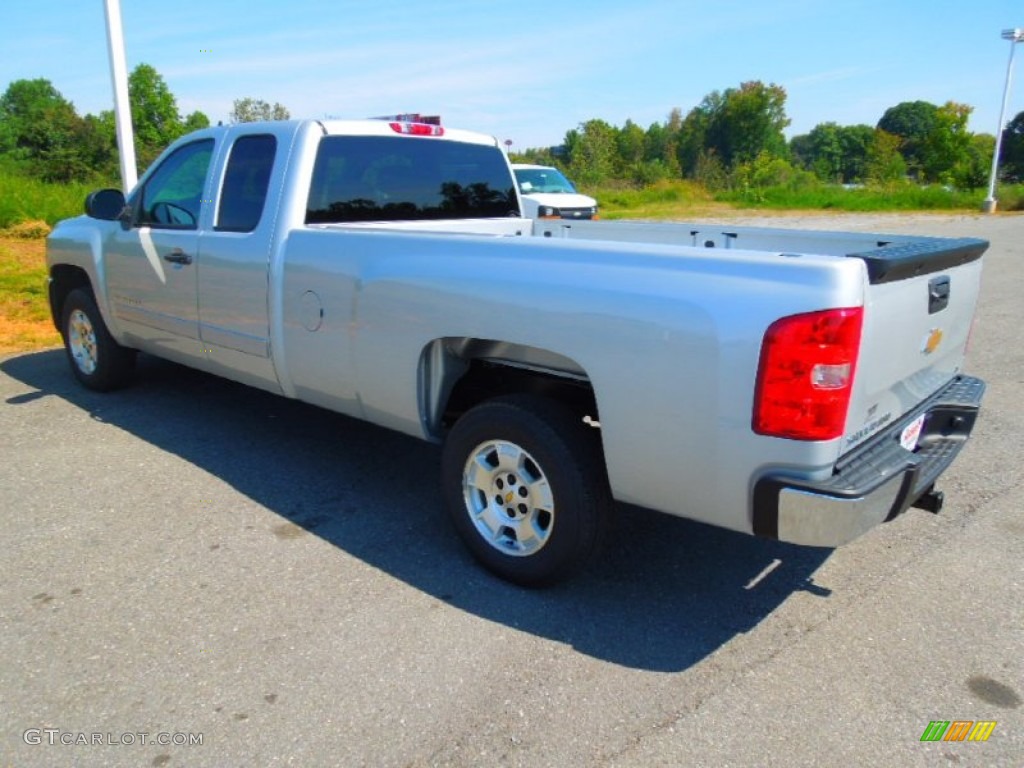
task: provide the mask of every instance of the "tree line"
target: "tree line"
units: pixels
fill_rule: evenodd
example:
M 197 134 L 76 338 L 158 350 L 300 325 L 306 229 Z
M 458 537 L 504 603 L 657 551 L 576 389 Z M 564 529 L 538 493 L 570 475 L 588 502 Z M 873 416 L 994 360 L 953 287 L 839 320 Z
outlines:
M 515 153 L 516 160 L 559 166 L 585 187 L 614 183 L 644 186 L 666 179 L 691 179 L 712 190 L 812 183 L 865 184 L 905 180 L 970 189 L 986 185 L 995 141 L 992 135 L 966 130 L 972 107 L 950 101 L 940 106 L 924 101 L 903 102 L 887 109 L 875 126 L 819 123 L 809 133 L 787 138 L 786 91 L 779 85 L 753 81 L 709 94 L 686 114 L 674 108 L 665 120 L 643 128 L 630 120 L 618 128 L 601 119 L 591 119 L 568 131 L 561 146 Z M 0 98 L 0 166 L 54 182 L 113 180 L 119 177 L 113 110 L 81 116 L 48 79 L 14 80 Z M 149 64 L 140 64 L 128 76 L 137 161 L 142 170 L 172 141 L 191 130 L 210 126 L 210 119 L 199 110 L 182 116 L 176 99 L 160 74 Z M 1024 182 L 1024 115 L 1022 111 L 1004 129 L 1000 164 L 1002 180 L 1014 183 Z M 289 118 L 286 107 L 249 97 L 234 100 L 229 122 Z
M 45 78 L 12 81 L 0 98 L 0 168 L 33 176 L 52 182 L 104 182 L 120 178 L 114 112 L 110 110 L 80 116 L 73 105 Z M 191 131 L 210 126 L 210 119 L 200 110 L 182 116 L 175 97 L 160 74 L 150 64 L 140 64 L 130 72 L 128 86 L 137 161 L 140 169 L 144 169 L 174 140 Z M 228 120 L 234 122 L 290 118 L 288 110 L 281 105 L 247 97 L 235 100 Z
M 712 190 L 753 186 L 798 185 L 803 183 L 868 184 L 908 180 L 972 190 L 986 185 L 995 144 L 994 135 L 970 133 L 966 126 L 973 107 L 951 101 L 939 106 L 925 101 L 903 102 L 887 109 L 876 125 L 843 126 L 833 122 L 818 123 L 810 132 L 787 140 L 783 131 L 791 124 L 785 112 L 786 92 L 780 85 L 751 81 L 734 88 L 712 92 L 684 116 L 680 109 L 673 109 L 666 120 L 643 128 L 629 120 L 619 128 L 599 119 L 590 120 L 567 132 L 561 146 L 515 153 L 518 161 L 556 165 L 586 187 L 618 182 L 644 186 L 666 179 L 691 179 Z M 1005 128 L 1001 153 L 1001 179 L 1010 182 L 1024 182 L 1024 111 Z

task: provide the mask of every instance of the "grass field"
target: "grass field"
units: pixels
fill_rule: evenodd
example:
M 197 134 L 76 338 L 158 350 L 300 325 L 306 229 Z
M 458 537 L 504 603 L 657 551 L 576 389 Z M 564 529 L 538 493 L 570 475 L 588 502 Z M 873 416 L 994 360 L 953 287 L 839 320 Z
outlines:
M 978 212 L 985 194 L 984 190 L 962 191 L 948 190 L 938 186 L 927 187 L 909 183 L 886 186 L 870 186 L 848 189 L 840 186 L 819 184 L 796 188 L 782 186 L 728 190 L 713 193 L 696 184 L 686 181 L 659 182 L 644 189 L 606 187 L 582 191 L 598 199 L 602 218 L 675 219 L 692 219 L 711 214 L 718 215 L 745 210 L 807 212 L 909 212 L 913 211 Z M 1001 187 L 998 195 L 1000 211 L 1024 210 L 1024 185 Z
M 46 290 L 45 239 L 29 239 L 0 238 L 0 355 L 59 345 L 61 340 L 50 319 Z
M 23 176 L 0 173 L 0 229 L 4 229 L 25 221 L 44 221 L 51 226 L 61 219 L 79 215 L 84 212 L 84 201 L 87 194 L 95 188 L 91 185 L 79 184 L 49 184 L 36 179 Z

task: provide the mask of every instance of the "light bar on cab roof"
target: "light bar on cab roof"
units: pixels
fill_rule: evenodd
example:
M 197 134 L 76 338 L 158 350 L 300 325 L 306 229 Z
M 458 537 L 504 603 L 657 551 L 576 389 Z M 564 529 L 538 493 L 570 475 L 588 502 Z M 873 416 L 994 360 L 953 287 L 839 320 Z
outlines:
M 444 129 L 442 126 L 422 123 L 398 122 L 390 122 L 389 124 L 393 131 L 403 134 L 419 136 L 444 136 Z
M 428 136 L 444 136 L 444 129 L 441 125 L 441 117 L 437 115 L 422 115 L 418 113 L 402 113 L 396 115 L 376 117 L 372 119 L 388 121 L 390 126 L 395 132 L 409 135 Z

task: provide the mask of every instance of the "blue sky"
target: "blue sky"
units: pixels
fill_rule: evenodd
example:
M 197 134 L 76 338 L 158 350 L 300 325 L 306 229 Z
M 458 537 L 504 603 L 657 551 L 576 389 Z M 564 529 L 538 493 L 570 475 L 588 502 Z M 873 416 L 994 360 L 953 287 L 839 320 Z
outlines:
M 304 0 L 265 2 L 258 0 L 121 0 L 128 68 L 144 62 L 155 66 L 174 92 L 183 115 L 199 108 L 214 121 L 225 120 L 234 99 L 249 96 L 283 103 L 295 117 L 361 117 L 410 111 L 442 115 L 447 125 L 483 131 L 514 142 L 513 150 L 560 144 L 566 131 L 595 116 L 619 126 L 628 118 L 644 127 L 664 120 L 673 106 L 687 112 L 708 93 L 755 79 L 780 84 L 788 91 L 789 135 L 804 133 L 820 122 L 876 124 L 886 108 L 907 100 L 956 101 L 974 106 L 970 127 L 975 132 L 995 133 L 1010 44 L 1000 38 L 1001 29 L 1024 26 L 1024 3 L 1019 0 L 739 0 L 578 0 L 509 2 Z M 113 108 L 102 0 L 6 0 L 0 32 L 0 89 L 15 79 L 47 77 L 82 114 Z M 1017 50 L 1017 87 L 1012 91 L 1007 120 L 1024 107 L 1024 50 Z

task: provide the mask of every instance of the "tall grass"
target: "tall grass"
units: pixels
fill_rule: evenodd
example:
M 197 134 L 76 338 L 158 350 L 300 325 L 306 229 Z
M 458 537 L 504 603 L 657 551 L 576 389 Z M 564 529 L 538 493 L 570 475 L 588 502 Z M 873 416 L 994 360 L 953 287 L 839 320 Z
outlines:
M 981 190 L 953 190 L 934 185 L 922 186 L 910 183 L 900 183 L 891 185 L 848 188 L 832 185 L 815 185 L 795 187 L 777 186 L 720 191 L 715 197 L 720 201 L 749 207 L 785 210 L 796 209 L 862 212 L 899 211 L 978 210 L 986 193 Z
M 60 219 L 78 215 L 83 212 L 84 198 L 95 186 L 83 184 L 52 184 L 17 174 L 5 173 L 0 170 L 0 228 L 6 228 L 24 221 L 42 220 L 53 226 Z
M 627 217 L 648 218 L 668 218 L 686 211 L 705 209 L 715 203 L 711 195 L 702 185 L 687 181 L 661 181 L 643 188 L 620 186 L 607 186 L 580 190 L 587 194 L 593 196 L 598 202 L 601 218 L 612 219 Z
M 711 192 L 699 184 L 688 181 L 663 181 L 643 189 L 609 186 L 582 190 L 597 199 L 601 216 L 607 219 L 630 217 L 637 218 L 677 218 L 733 209 L 751 209 L 856 212 L 947 211 L 980 211 L 986 190 L 950 190 L 937 185 L 921 186 L 907 182 L 883 186 L 876 185 L 853 188 L 818 183 L 740 188 Z M 1024 185 L 1003 185 L 998 191 L 999 211 L 1024 211 Z

